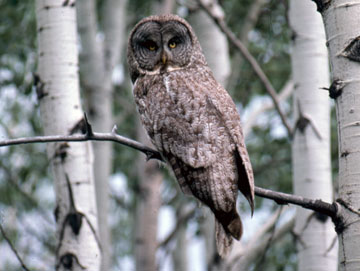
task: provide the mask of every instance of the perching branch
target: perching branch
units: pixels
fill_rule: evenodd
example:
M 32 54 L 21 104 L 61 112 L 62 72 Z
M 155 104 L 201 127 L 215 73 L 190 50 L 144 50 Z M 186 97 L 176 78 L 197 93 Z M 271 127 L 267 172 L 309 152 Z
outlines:
M 159 152 L 136 141 L 116 134 L 116 128 L 115 126 L 111 133 L 96 133 L 92 131 L 91 127 L 86 118 L 84 118 L 86 125 L 86 130 L 85 134 L 68 135 L 58 136 L 40 136 L 29 138 L 8 139 L 0 141 L 0 147 L 5 146 L 24 144 L 35 143 L 62 142 L 69 142 L 94 141 L 112 141 L 132 148 L 140 151 L 144 153 L 148 160 L 151 159 L 163 160 Z M 299 196 L 274 191 L 258 187 L 255 187 L 255 194 L 258 196 L 271 199 L 280 204 L 292 204 L 301 206 L 326 215 L 335 218 L 337 214 L 337 210 L 336 203 L 332 204 L 317 200 L 310 199 Z
M 215 22 L 228 38 L 231 43 L 239 50 L 244 57 L 249 63 L 269 94 L 280 117 L 282 122 L 286 129 L 290 138 L 292 137 L 292 129 L 289 124 L 285 115 L 280 106 L 278 99 L 277 93 L 267 76 L 265 74 L 256 60 L 250 53 L 247 48 L 243 44 L 235 35 L 230 29 L 225 22 L 223 13 L 221 7 L 212 1 L 204 0 L 197 0 L 202 7 L 209 15 Z
M 89 134 L 60 135 L 46 136 L 39 136 L 27 138 L 20 138 L 14 139 L 0 140 L 0 147 L 15 145 L 35 143 L 63 142 L 71 142 L 94 141 L 110 141 L 118 143 L 132 148 L 138 150 L 142 152 L 146 155 L 148 160 L 153 159 L 162 160 L 160 153 L 138 142 L 128 138 L 122 136 L 115 133 L 116 128 L 110 133 L 99 133 L 93 132 Z
M 325 202 L 321 200 L 316 200 L 310 199 L 295 195 L 288 194 L 280 192 L 277 192 L 259 187 L 255 187 L 255 194 L 258 196 L 274 200 L 277 204 L 292 204 L 324 214 L 333 218 L 337 215 L 337 209 L 336 204 L 332 204 Z

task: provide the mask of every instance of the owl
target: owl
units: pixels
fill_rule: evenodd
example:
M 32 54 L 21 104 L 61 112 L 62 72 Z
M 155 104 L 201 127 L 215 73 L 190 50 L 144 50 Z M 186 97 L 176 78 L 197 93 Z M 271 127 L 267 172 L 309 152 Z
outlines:
M 215 216 L 215 235 L 217 250 L 220 256 L 225 257 L 230 251 L 234 238 L 240 240 L 243 231 L 241 219 L 236 209 L 238 190 L 247 198 L 253 212 L 254 204 L 254 178 L 240 123 L 240 118 L 235 105 L 228 93 L 215 79 L 206 61 L 196 35 L 189 24 L 179 16 L 171 15 L 151 16 L 143 19 L 134 27 L 129 38 L 127 59 L 131 78 L 134 86 L 133 93 L 141 121 L 151 140 L 166 162 L 171 168 L 183 192 L 192 195 L 210 208 Z

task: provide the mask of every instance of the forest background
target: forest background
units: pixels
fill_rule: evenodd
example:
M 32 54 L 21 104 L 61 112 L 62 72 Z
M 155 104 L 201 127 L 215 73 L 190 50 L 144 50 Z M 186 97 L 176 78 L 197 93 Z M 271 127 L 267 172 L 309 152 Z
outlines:
M 82 104 L 95 132 L 110 132 L 115 124 L 118 134 L 146 143 L 146 137 L 139 126 L 126 65 L 126 45 L 129 31 L 141 18 L 156 13 L 172 12 L 177 13 L 189 20 L 198 36 L 208 61 L 218 79 L 226 88 L 237 104 L 243 122 L 247 145 L 254 171 L 256 186 L 292 194 L 293 183 L 291 138 L 262 83 L 256 73 L 237 48 L 230 44 L 213 20 L 196 3 L 185 1 L 112 1 L 98 0 L 89 10 L 85 1 L 77 1 L 76 5 L 78 21 L 80 77 Z M 95 147 L 95 179 L 109 175 L 107 181 L 96 184 L 97 198 L 101 197 L 98 191 L 102 190 L 109 199 L 100 201 L 106 206 L 97 206 L 99 215 L 100 239 L 105 240 L 105 266 L 111 270 L 135 270 L 144 255 L 144 250 L 151 252 L 145 258 L 153 257 L 156 266 L 161 270 L 205 270 L 214 265 L 212 234 L 212 222 L 207 213 L 198 203 L 182 194 L 171 174 L 156 162 L 146 163 L 144 155 L 130 148 L 117 144 L 102 143 Z M 0 221 L 4 232 L 30 270 L 49 270 L 49 265 L 54 266 L 57 247 L 55 220 L 53 213 L 56 206 L 54 184 L 45 144 L 29 144 L 0 148 Z M 0 134 L 1 138 L 35 137 L 44 133 L 39 111 L 39 94 L 35 86 L 38 66 L 36 9 L 34 1 L 1 0 L 0 5 L 1 20 L 0 31 Z M 252 54 L 279 94 L 281 108 L 293 128 L 297 122 L 292 116 L 294 107 L 291 95 L 295 87 L 292 79 L 291 50 L 295 36 L 289 21 L 289 5 L 288 1 L 258 0 L 225 0 L 219 2 L 223 10 L 226 23 Z M 256 210 L 252 219 L 247 204 L 242 197 L 239 206 L 244 222 L 243 249 L 257 238 L 265 238 L 259 232 L 267 233 L 265 246 L 249 264 L 248 270 L 297 270 L 297 235 L 289 225 L 293 226 L 294 208 L 285 208 L 270 200 L 256 197 Z M 19 270 L 20 263 L 2 234 L 0 235 L 0 270 Z M 337 188 L 338 164 L 337 138 L 335 112 L 332 108 L 331 127 L 331 171 L 335 193 Z M 112 2 L 118 2 L 117 28 L 107 32 Z M 103 52 L 98 59 L 90 56 L 99 54 L 99 48 L 111 43 L 107 37 L 117 36 L 116 47 Z M 105 72 L 100 70 L 109 51 L 117 56 L 110 59 L 109 69 Z M 145 248 L 135 242 L 143 234 L 153 237 Z M 144 202 L 143 190 L 149 189 L 153 200 Z M 110 107 L 100 103 L 104 96 L 110 96 Z M 99 149 L 107 149 L 106 159 L 100 158 Z M 105 173 L 99 173 L 96 166 L 105 168 Z M 327 91 L 319 87 L 318 91 L 328 95 Z M 103 114 L 111 115 L 106 121 L 102 118 Z M 98 73 L 99 78 L 91 77 L 92 72 Z M 146 224 L 147 232 L 140 226 Z M 86 33 L 96 33 L 92 37 Z M 285 230 L 276 236 L 280 229 Z M 328 88 L 330 83 L 321 87 Z M 101 164 L 105 160 L 110 164 Z

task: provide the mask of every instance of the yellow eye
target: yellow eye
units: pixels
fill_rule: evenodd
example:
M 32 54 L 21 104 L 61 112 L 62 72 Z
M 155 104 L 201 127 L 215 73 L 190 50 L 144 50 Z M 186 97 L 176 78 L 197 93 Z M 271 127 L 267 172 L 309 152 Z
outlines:
M 153 41 L 151 40 L 147 40 L 141 44 L 142 46 L 151 51 L 156 51 L 158 47 L 157 48 L 157 44 Z
M 174 42 L 170 42 L 169 45 L 170 48 L 173 49 L 176 47 L 176 43 Z

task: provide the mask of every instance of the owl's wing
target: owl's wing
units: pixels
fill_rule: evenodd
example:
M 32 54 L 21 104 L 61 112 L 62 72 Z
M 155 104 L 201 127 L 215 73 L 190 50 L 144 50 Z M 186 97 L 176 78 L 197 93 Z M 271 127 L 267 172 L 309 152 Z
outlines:
M 232 140 L 236 144 L 235 156 L 238 172 L 238 185 L 239 189 L 247 199 L 251 207 L 252 213 L 254 209 L 254 179 L 253 172 L 248 153 L 245 144 L 239 116 L 235 105 L 230 96 L 223 87 L 218 84 L 216 90 L 207 92 L 207 102 L 209 107 L 216 111 Z

